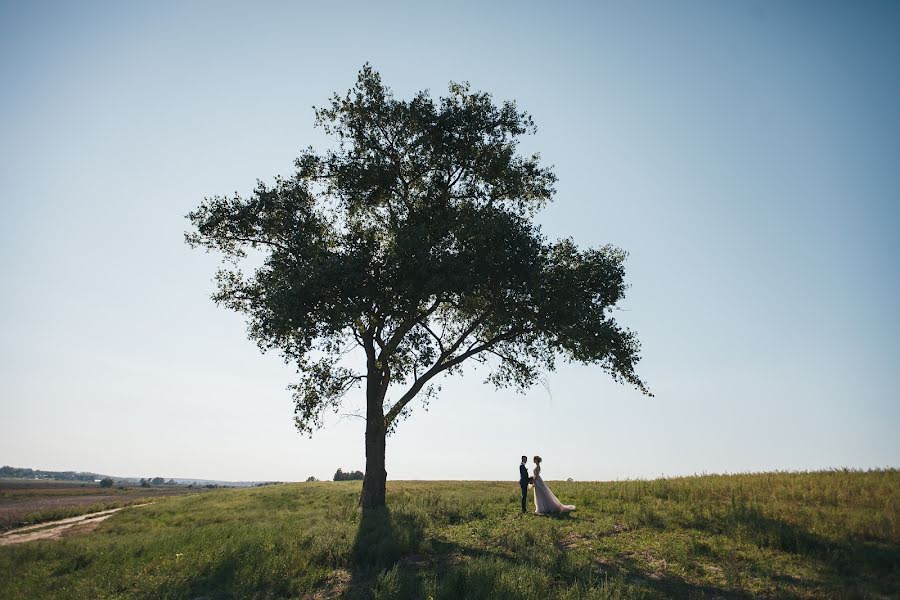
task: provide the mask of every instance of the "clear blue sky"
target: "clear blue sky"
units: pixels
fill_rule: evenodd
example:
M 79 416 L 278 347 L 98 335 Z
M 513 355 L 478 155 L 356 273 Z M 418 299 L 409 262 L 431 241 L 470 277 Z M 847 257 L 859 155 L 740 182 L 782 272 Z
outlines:
M 335 417 L 311 441 L 294 432 L 289 391 L 294 371 L 247 340 L 242 319 L 210 302 L 216 258 L 189 249 L 182 241 L 186 215 L 207 195 L 249 191 L 257 180 L 288 172 L 300 148 L 331 143 L 313 124 L 312 107 L 351 85 L 360 66 L 370 60 L 399 97 L 462 80 L 531 111 L 540 129 L 522 148 L 539 151 L 560 177 L 556 202 L 538 217 L 550 237 L 571 236 L 582 246 L 615 243 L 630 252 L 626 273 L 631 286 L 620 316 L 644 342 L 640 372 L 657 395 L 652 399 L 609 381 L 597 368 L 562 365 L 543 387 L 524 395 L 493 391 L 477 375 L 446 381 L 441 397 L 403 423 L 388 445 L 388 478 L 516 479 L 518 455 L 540 453 L 547 478 L 603 479 L 729 471 L 900 466 L 900 266 L 900 4 L 889 2 L 659 2 L 628 3 L 470 3 L 296 3 L 1 3 L 0 8 L 0 324 L 0 463 L 49 469 L 82 469 L 121 475 L 295 480 L 363 466 L 363 422 Z

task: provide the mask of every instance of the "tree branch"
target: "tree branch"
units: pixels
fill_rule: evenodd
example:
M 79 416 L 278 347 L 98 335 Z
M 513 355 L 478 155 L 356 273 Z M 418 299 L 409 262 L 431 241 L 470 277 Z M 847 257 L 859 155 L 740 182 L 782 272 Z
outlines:
M 492 354 L 500 358 L 501 360 L 509 362 L 516 366 L 518 368 L 524 368 L 527 366 L 524 362 L 511 357 L 499 352 L 492 348 L 488 348 L 487 351 Z
M 478 328 L 491 313 L 492 305 L 489 305 L 481 315 L 474 320 L 470 324 L 459 337 L 446 351 L 442 352 L 439 361 L 447 357 L 457 350 L 468 337 L 472 333 Z
M 503 334 L 500 334 L 477 346 L 471 346 L 463 353 L 446 362 L 441 370 L 445 370 L 453 367 L 470 357 L 492 347 L 502 341 L 507 341 L 525 333 L 527 330 L 510 330 Z
M 219 238 L 228 241 L 233 241 L 256 244 L 268 245 L 279 249 L 290 254 L 292 253 L 290 249 L 282 244 L 276 242 L 254 238 L 235 236 L 226 236 Z
M 388 389 L 391 377 L 390 374 L 390 367 L 384 366 L 382 373 L 382 379 L 381 384 L 379 389 L 380 393 L 380 397 L 383 399 L 386 395 L 387 389 Z
M 433 313 L 437 309 L 441 302 L 441 297 L 436 297 L 433 303 L 421 313 L 407 319 L 401 323 L 391 336 L 382 349 L 379 359 L 380 360 L 391 355 L 400 343 L 405 335 L 414 327 Z
M 357 342 L 359 346 L 365 348 L 365 345 L 363 340 L 358 329 L 354 324 L 351 328 L 353 335 Z
M 419 324 L 435 339 L 442 354 L 446 351 L 444 347 L 442 338 L 437 335 L 428 325 L 426 321 Z
M 442 354 L 430 369 L 421 375 L 385 415 L 385 425 L 389 426 L 402 410 L 423 387 L 427 382 L 440 373 L 455 366 L 470 357 L 492 347 L 500 342 L 512 339 L 527 332 L 527 330 L 514 329 L 498 335 L 476 346 L 471 346 L 463 353 L 449 360 L 444 360 L 448 357 Z M 460 339 L 456 343 L 461 344 Z

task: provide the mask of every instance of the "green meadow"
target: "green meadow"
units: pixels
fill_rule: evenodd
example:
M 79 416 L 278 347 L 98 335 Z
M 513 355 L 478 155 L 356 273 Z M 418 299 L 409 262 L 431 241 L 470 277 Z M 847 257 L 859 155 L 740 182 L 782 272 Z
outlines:
M 362 512 L 357 509 L 360 482 L 297 483 L 161 498 L 149 506 L 122 510 L 90 532 L 53 541 L 40 541 L 0 547 L 0 599 L 138 598 L 204 599 L 255 598 L 510 598 L 899 598 L 900 592 L 900 471 L 892 470 L 749 474 L 599 483 L 550 482 L 560 501 L 577 504 L 577 511 L 567 516 L 520 515 L 516 482 L 388 482 L 388 509 Z

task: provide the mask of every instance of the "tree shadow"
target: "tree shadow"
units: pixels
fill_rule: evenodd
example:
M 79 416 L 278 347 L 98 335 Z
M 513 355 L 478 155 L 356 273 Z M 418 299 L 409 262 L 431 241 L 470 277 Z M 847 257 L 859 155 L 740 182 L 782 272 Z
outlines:
M 352 553 L 351 577 L 342 597 L 346 599 L 361 600 L 380 596 L 396 598 L 425 598 L 425 577 L 429 577 L 438 595 L 445 597 L 497 598 L 517 598 L 520 590 L 509 582 L 523 571 L 540 574 L 547 569 L 547 565 L 515 551 L 473 547 L 445 539 L 425 539 L 423 527 L 415 517 L 401 513 L 392 513 L 387 507 L 362 511 Z M 753 597 L 745 592 L 730 590 L 710 585 L 694 584 L 673 575 L 656 573 L 643 567 L 635 559 L 618 556 L 615 566 L 607 566 L 601 571 L 595 570 L 589 575 L 595 583 L 600 580 L 618 581 L 623 588 L 640 588 L 671 598 L 713 598 L 737 600 Z M 556 585 L 576 586 L 585 580 L 587 573 L 555 572 Z M 538 515 L 553 520 L 567 520 L 573 518 L 570 513 Z M 568 550 L 557 546 L 562 556 Z
M 353 546 L 349 582 L 343 589 L 343 598 L 368 599 L 378 596 L 397 598 L 424 598 L 426 586 L 440 596 L 514 598 L 520 590 L 509 582 L 513 579 L 550 570 L 557 586 L 597 586 L 599 581 L 611 582 L 623 589 L 640 589 L 658 596 L 676 598 L 715 598 L 742 600 L 754 596 L 743 589 L 747 574 L 766 566 L 726 560 L 722 564 L 728 573 L 729 583 L 723 586 L 688 581 L 678 574 L 648 567 L 637 556 L 621 555 L 611 556 L 609 562 L 597 560 L 588 571 L 568 569 L 565 557 L 569 549 L 565 544 L 556 546 L 559 553 L 556 566 L 546 564 L 547 558 L 540 553 L 523 553 L 513 548 L 481 547 L 444 539 L 426 539 L 423 526 L 415 516 L 381 508 L 361 511 L 358 530 Z M 879 581 L 869 583 L 871 591 L 890 587 L 900 571 L 900 548 L 890 544 L 858 540 L 835 543 L 789 523 L 765 516 L 751 509 L 735 510 L 721 518 L 693 522 L 690 527 L 751 540 L 757 545 L 812 557 L 835 574 L 826 581 L 783 577 L 777 572 L 768 573 L 777 590 L 776 595 L 783 598 L 800 598 L 824 587 L 837 592 L 853 581 L 874 575 Z M 550 514 L 541 517 L 562 521 L 577 518 L 571 514 Z
M 611 569 L 613 574 L 623 577 L 629 584 L 649 590 L 668 598 L 712 599 L 721 600 L 740 600 L 754 598 L 758 596 L 740 589 L 730 589 L 710 584 L 692 583 L 674 574 L 654 572 L 643 567 L 633 558 L 626 556 L 618 556 L 619 564 Z M 793 599 L 800 596 L 778 594 L 778 598 Z
M 368 599 L 374 597 L 376 590 L 392 597 L 415 598 L 422 596 L 422 583 L 415 569 L 405 568 L 416 564 L 424 537 L 423 527 L 414 517 L 401 513 L 392 513 L 386 506 L 372 509 L 361 509 L 359 525 L 352 550 L 352 562 L 350 582 L 343 597 L 349 599 Z
M 520 591 L 509 586 L 510 574 L 523 567 L 534 573 L 544 572 L 548 566 L 514 552 L 504 552 L 486 548 L 475 548 L 444 540 L 432 540 L 432 546 L 441 563 L 434 565 L 440 576 L 434 581 L 441 597 L 498 598 L 517 598 Z M 584 594 L 592 594 L 587 588 L 578 588 L 588 582 L 595 588 L 599 585 L 611 597 L 631 597 L 638 590 L 653 592 L 654 597 L 729 600 L 743 600 L 756 597 L 748 592 L 704 584 L 691 583 L 675 575 L 657 573 L 642 566 L 634 558 L 617 556 L 616 565 L 606 564 L 602 570 L 595 569 L 590 573 L 580 572 L 554 573 L 554 585 L 572 586 L 573 591 L 581 589 Z M 792 599 L 800 596 L 782 595 L 778 597 Z M 567 551 L 557 546 L 563 554 Z
M 201 597 L 221 599 L 234 597 L 232 591 L 236 581 L 236 575 L 240 566 L 238 556 L 230 552 L 226 557 L 209 570 L 198 575 L 187 582 L 188 596 L 192 598 Z
M 744 539 L 761 548 L 767 548 L 808 558 L 819 563 L 829 580 L 826 584 L 837 588 L 846 587 L 856 581 L 868 581 L 873 589 L 880 588 L 882 592 L 889 592 L 896 584 L 900 570 L 900 546 L 887 540 L 852 538 L 836 541 L 811 532 L 799 525 L 764 515 L 758 508 L 739 504 L 723 517 L 690 522 L 686 526 L 695 529 Z M 817 587 L 822 583 L 793 578 L 788 578 L 772 573 L 772 579 L 801 588 Z

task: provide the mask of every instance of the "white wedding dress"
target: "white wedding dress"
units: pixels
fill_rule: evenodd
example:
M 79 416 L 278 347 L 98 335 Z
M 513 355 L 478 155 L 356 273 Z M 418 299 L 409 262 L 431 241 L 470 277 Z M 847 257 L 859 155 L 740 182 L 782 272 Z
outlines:
M 539 514 L 566 512 L 573 511 L 576 507 L 573 505 L 565 505 L 560 502 L 546 484 L 540 477 L 540 465 L 536 465 L 533 472 L 534 478 L 534 498 L 536 507 L 535 512 Z

